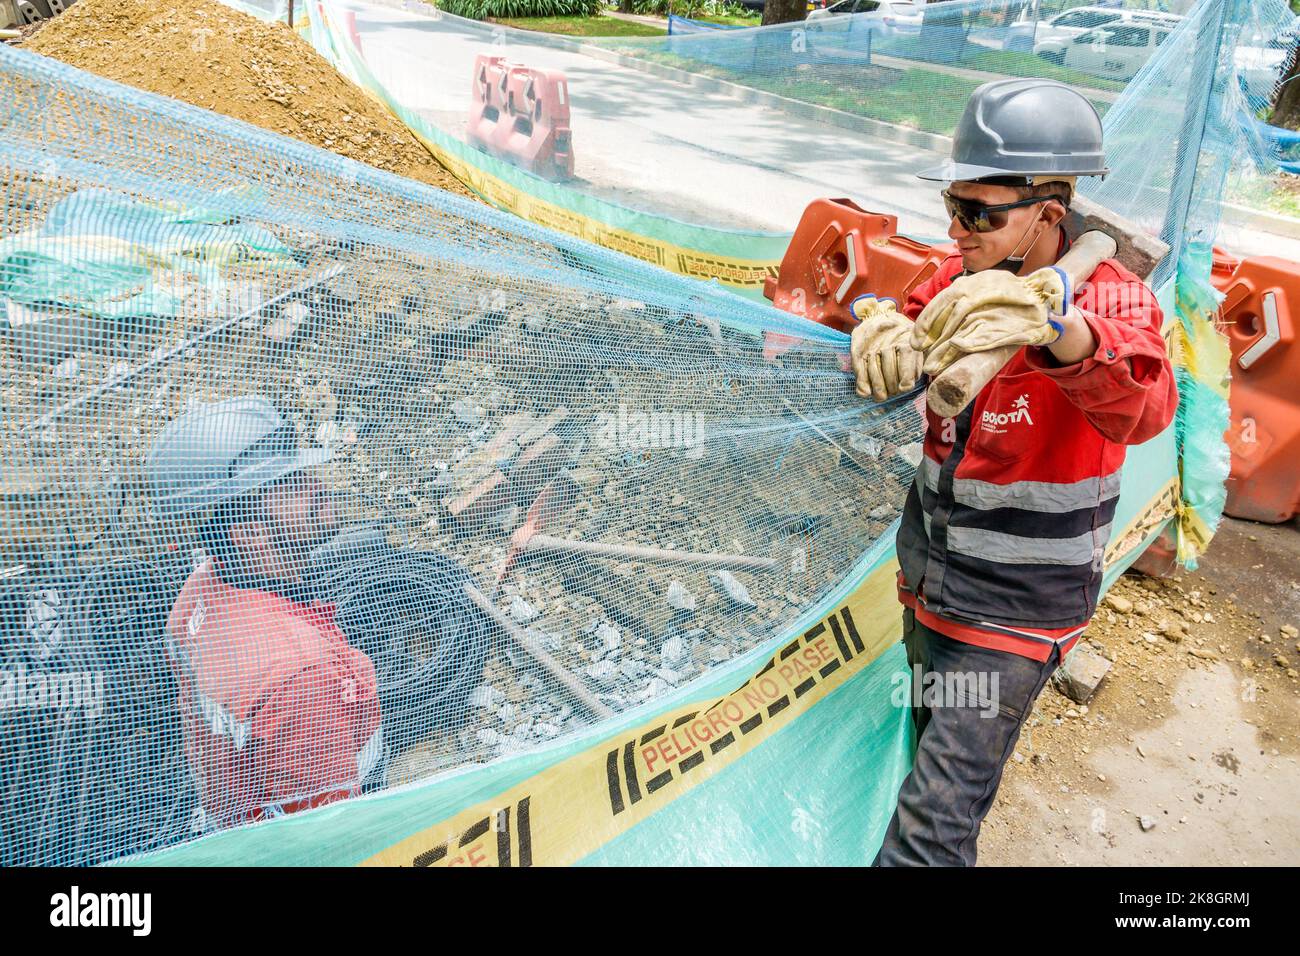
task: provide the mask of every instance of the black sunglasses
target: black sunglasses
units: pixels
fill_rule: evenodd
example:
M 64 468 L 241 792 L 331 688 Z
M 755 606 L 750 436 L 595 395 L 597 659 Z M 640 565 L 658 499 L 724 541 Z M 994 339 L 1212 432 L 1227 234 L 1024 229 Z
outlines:
M 942 194 L 946 210 L 951 218 L 956 218 L 963 228 L 971 232 L 986 233 L 999 230 L 1006 226 L 1009 219 L 1007 212 L 1013 209 L 1051 201 L 1063 201 L 1060 197 L 1053 195 L 1031 198 L 1004 204 L 990 205 L 954 196 L 945 189 Z

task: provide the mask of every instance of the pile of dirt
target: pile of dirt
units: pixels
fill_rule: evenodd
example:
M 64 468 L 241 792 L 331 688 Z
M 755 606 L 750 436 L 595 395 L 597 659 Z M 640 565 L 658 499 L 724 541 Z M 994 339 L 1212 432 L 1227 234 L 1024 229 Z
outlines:
M 164 95 L 256 125 L 367 164 L 467 196 L 471 193 L 429 154 L 408 129 L 385 108 L 337 72 L 287 26 L 263 22 L 211 0 L 178 0 L 161 6 L 139 0 L 82 0 L 23 44 L 25 48 L 121 83 Z

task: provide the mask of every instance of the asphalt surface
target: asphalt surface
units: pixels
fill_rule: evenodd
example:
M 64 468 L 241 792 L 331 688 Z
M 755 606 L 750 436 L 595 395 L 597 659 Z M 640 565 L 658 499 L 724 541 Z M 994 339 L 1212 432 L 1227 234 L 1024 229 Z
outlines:
M 469 106 L 474 58 L 481 53 L 504 56 L 529 66 L 565 71 L 570 93 L 577 185 L 597 196 L 629 206 L 704 225 L 789 233 L 810 201 L 825 196 L 851 197 L 869 209 L 898 215 L 902 232 L 924 237 L 942 236 L 947 226 L 936 188 L 913 179 L 914 170 L 941 161 L 938 153 L 869 138 L 864 135 L 742 103 L 725 94 L 705 91 L 568 50 L 518 42 L 519 31 L 498 30 L 496 43 L 491 32 L 443 20 L 413 20 L 403 12 L 357 3 L 343 4 L 356 11 L 364 58 L 380 80 L 402 101 L 450 133 L 463 137 Z
M 566 74 L 570 93 L 576 178 L 569 185 L 621 205 L 705 226 L 791 233 L 808 203 L 820 197 L 848 197 L 870 210 L 897 215 L 902 233 L 925 239 L 944 237 L 947 227 L 936 187 L 913 178 L 915 170 L 942 161 L 937 152 L 873 137 L 739 101 L 726 93 L 704 90 L 589 56 L 542 35 L 442 18 L 418 18 L 400 10 L 343 0 L 343 8 L 355 11 L 366 64 L 397 98 L 450 134 L 464 138 L 474 61 L 481 52 Z M 1289 238 L 1243 222 L 1227 208 L 1217 241 L 1238 255 L 1265 254 L 1300 259 L 1300 232 Z

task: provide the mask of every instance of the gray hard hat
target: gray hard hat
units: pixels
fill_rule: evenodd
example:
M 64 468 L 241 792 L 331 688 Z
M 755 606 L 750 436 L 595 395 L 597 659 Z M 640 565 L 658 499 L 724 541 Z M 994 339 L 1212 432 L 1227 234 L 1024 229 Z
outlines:
M 1104 176 L 1110 171 L 1105 164 L 1101 121 L 1093 104 L 1081 93 L 1065 84 L 1045 79 L 1023 78 L 991 81 L 978 87 L 970 96 L 954 135 L 951 160 L 917 174 L 920 179 L 940 181 L 965 181 L 996 177 L 1025 177 L 1028 183 L 1048 177 Z
M 146 462 L 146 471 L 158 517 L 171 518 L 197 513 L 266 485 L 291 473 L 326 462 L 332 455 L 328 448 L 299 449 L 293 427 L 267 399 L 256 396 L 245 396 L 196 406 L 169 423 L 154 442 Z

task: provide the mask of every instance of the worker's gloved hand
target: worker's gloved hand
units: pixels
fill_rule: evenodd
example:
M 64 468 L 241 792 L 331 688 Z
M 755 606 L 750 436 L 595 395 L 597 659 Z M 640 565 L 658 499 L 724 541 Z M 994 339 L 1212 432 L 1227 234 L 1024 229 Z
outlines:
M 909 344 L 925 354 L 923 369 L 928 375 L 936 376 L 965 354 L 1014 345 L 1047 345 L 1059 338 L 1063 327 L 1055 317 L 1064 314 L 1069 296 L 1068 282 L 1063 272 L 1055 267 L 1046 267 L 1023 277 L 1001 270 L 991 270 L 959 277 L 930 301 L 913 325 Z
M 920 375 L 923 356 L 908 343 L 913 329 L 911 320 L 898 312 L 892 299 L 864 295 L 852 300 L 849 309 L 859 322 L 851 334 L 851 355 L 856 381 L 856 390 L 859 395 L 880 401 L 909 390 L 915 385 Z

